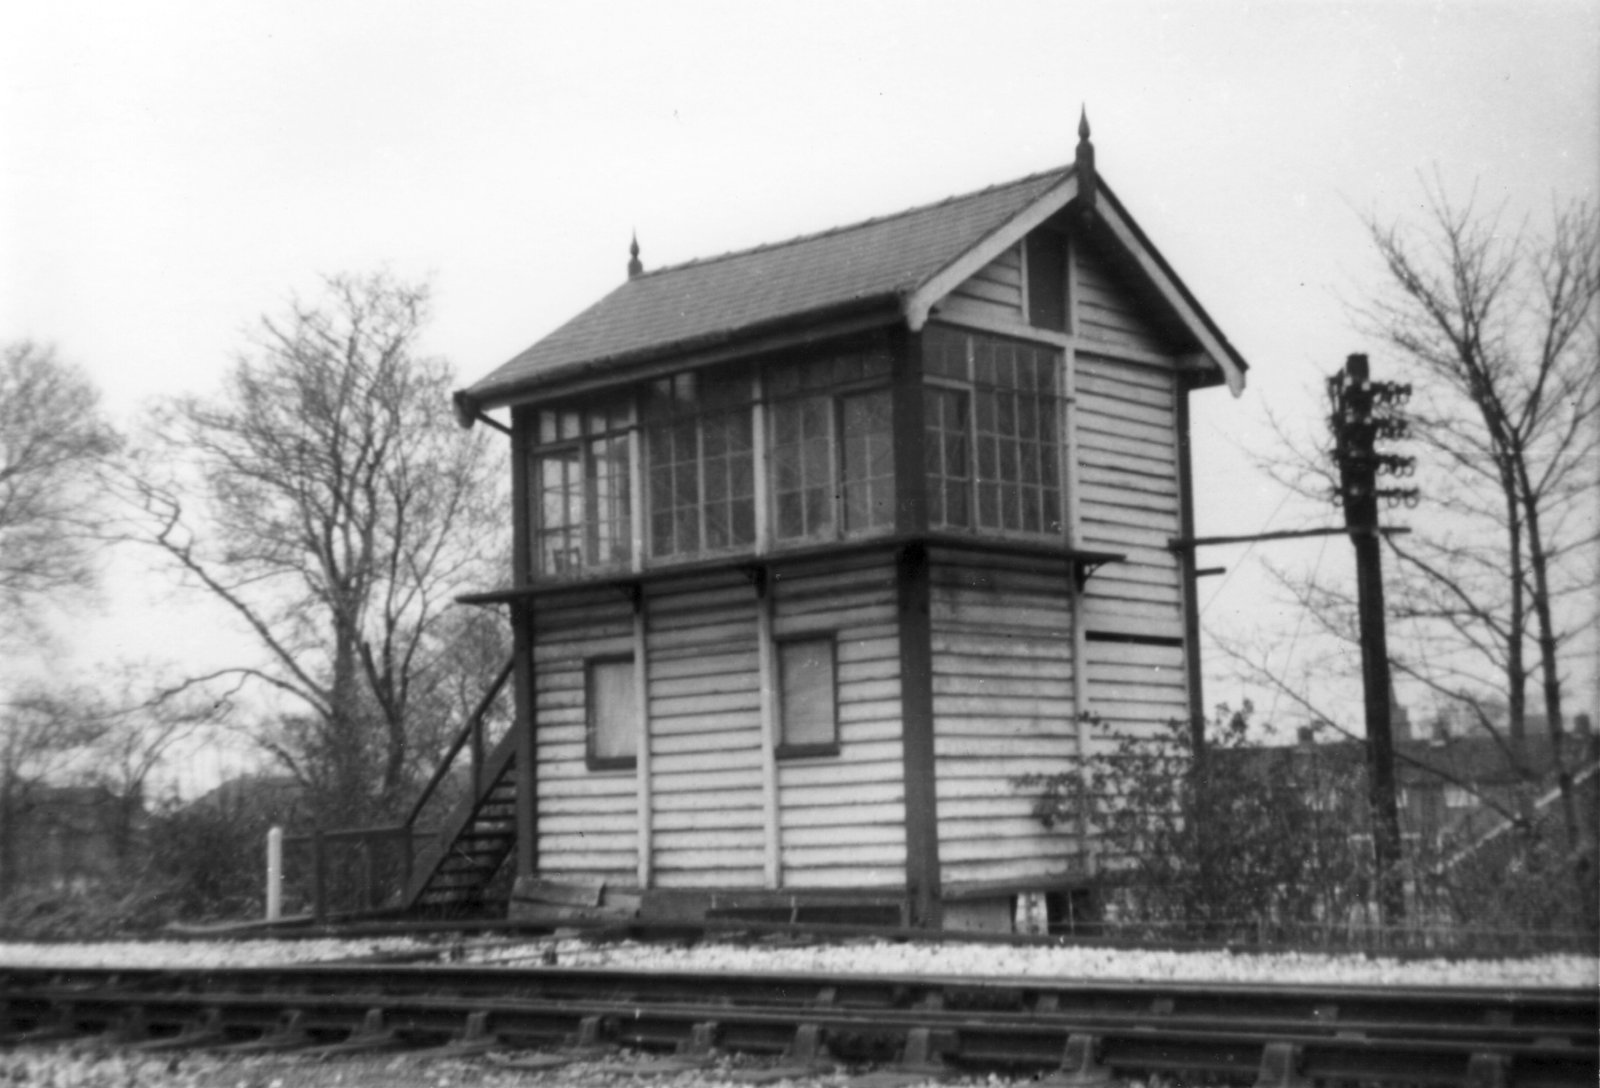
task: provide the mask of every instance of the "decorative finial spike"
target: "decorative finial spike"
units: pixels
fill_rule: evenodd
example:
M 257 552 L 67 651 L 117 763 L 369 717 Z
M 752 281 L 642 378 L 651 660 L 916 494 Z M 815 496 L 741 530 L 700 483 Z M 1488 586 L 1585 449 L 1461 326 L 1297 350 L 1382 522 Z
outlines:
M 637 237 L 637 231 L 635 230 L 629 247 L 630 259 L 627 267 L 629 279 L 635 278 L 643 273 L 643 267 L 639 257 L 640 249 Z
M 1078 185 L 1078 204 L 1081 218 L 1086 222 L 1092 219 L 1095 213 L 1096 192 L 1098 187 L 1097 173 L 1095 165 L 1095 149 L 1089 138 L 1090 132 L 1085 103 L 1081 111 L 1078 129 L 1079 140 L 1075 155 L 1075 163 Z

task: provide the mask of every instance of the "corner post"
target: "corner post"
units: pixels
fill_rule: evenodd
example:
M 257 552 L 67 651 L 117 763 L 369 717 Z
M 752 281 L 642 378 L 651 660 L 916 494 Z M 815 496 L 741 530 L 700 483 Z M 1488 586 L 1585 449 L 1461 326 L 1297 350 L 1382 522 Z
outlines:
M 1178 551 L 1184 620 L 1185 665 L 1191 737 L 1195 752 L 1201 752 L 1205 743 L 1205 727 L 1200 648 L 1200 631 L 1195 548 L 1186 548 Z M 1180 532 L 1186 540 L 1195 537 L 1190 403 L 1189 398 L 1194 384 L 1180 371 L 1175 385 L 1178 479 L 1180 506 Z
M 516 811 L 516 881 L 534 880 L 537 868 L 535 702 L 533 606 L 530 599 L 520 599 L 512 603 L 508 611 L 512 630 L 514 658 L 513 684 L 514 716 L 512 728 L 516 731 L 515 795 Z M 513 411 L 512 429 L 513 586 L 521 590 L 531 583 L 531 549 L 528 448 L 531 420 L 527 412 Z
M 924 410 L 922 382 L 923 332 L 901 331 L 897 337 L 892 387 L 897 535 L 909 541 L 896 552 L 896 575 L 906 840 L 906 882 L 912 925 L 938 929 L 942 921 L 932 677 L 930 561 L 924 539 L 928 531 L 926 492 Z

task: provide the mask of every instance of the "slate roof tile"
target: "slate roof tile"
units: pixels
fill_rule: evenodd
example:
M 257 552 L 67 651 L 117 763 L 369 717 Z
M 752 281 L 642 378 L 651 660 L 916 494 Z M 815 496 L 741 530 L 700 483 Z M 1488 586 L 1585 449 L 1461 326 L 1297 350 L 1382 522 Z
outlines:
M 592 368 L 650 357 L 755 333 L 771 326 L 874 302 L 891 303 L 903 298 L 1070 175 L 1068 166 L 875 219 L 777 243 L 651 271 L 627 281 L 562 326 L 473 385 L 466 394 L 475 401 L 509 396 L 521 390 Z

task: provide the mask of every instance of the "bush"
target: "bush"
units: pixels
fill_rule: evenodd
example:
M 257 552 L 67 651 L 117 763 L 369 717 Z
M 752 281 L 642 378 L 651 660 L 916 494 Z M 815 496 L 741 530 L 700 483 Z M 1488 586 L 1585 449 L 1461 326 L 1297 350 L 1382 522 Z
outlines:
M 1017 778 L 1014 787 L 1037 794 L 1033 812 L 1047 827 L 1087 828 L 1099 851 L 1102 904 L 1108 921 L 1145 928 L 1149 936 L 1212 940 L 1291 939 L 1310 925 L 1328 926 L 1342 921 L 1366 899 L 1369 867 L 1349 839 L 1357 818 L 1350 810 L 1352 799 L 1364 797 L 1352 769 L 1311 758 L 1293 748 L 1267 748 L 1250 740 L 1250 705 L 1236 713 L 1220 707 L 1198 751 L 1188 722 L 1173 721 L 1155 736 L 1120 732 L 1096 718 L 1092 724 L 1098 734 L 1086 784 L 1077 771 Z

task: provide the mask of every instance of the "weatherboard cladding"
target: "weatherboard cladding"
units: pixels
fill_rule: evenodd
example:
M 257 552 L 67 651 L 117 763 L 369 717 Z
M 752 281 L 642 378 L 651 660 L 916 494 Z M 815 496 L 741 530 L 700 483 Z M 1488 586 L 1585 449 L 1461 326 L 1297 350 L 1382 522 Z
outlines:
M 659 356 L 754 335 L 789 322 L 900 301 L 1072 174 L 1071 167 L 1039 174 L 934 204 L 796 239 L 653 271 L 633 278 L 471 387 L 467 395 L 476 402 L 504 401 L 531 387 L 576 375 L 589 368 Z

